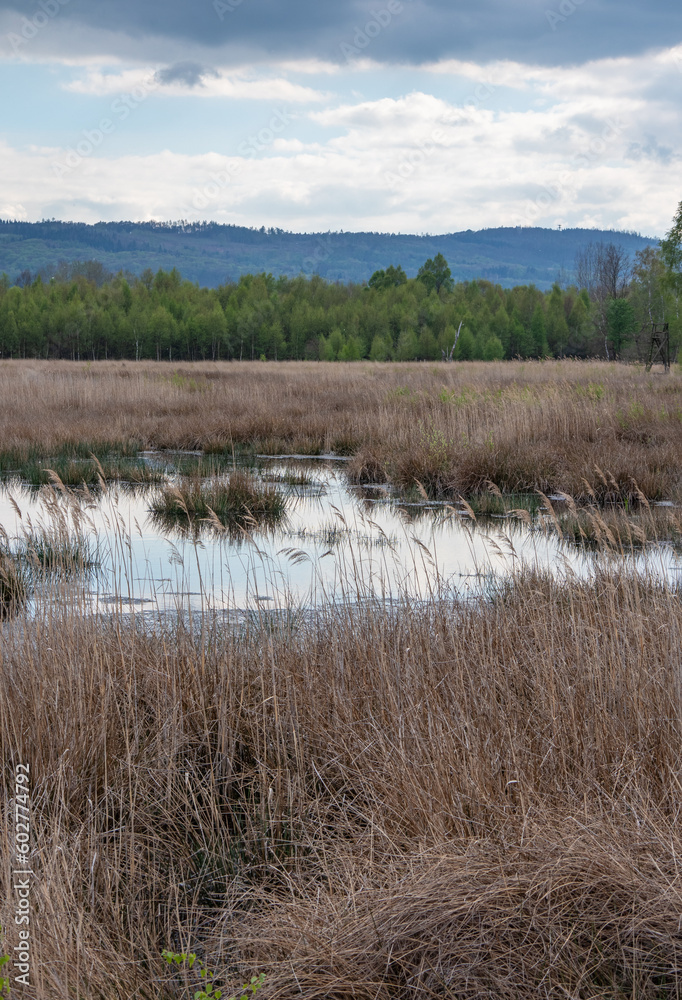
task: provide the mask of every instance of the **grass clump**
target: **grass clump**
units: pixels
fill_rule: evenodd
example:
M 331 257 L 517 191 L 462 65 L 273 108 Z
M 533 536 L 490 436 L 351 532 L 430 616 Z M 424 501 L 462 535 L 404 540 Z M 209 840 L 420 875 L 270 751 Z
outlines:
M 532 518 L 536 515 L 541 504 L 541 499 L 537 494 L 523 493 L 502 494 L 499 490 L 489 490 L 470 495 L 467 499 L 467 505 L 476 517 L 513 517 L 518 515 L 519 510 L 526 510 Z
M 245 527 L 272 526 L 283 518 L 286 508 L 286 498 L 275 487 L 261 484 L 251 475 L 243 470 L 234 470 L 225 480 L 219 479 L 207 483 L 199 479 L 181 481 L 178 485 L 165 487 L 152 501 L 150 509 L 157 521 L 167 525 L 196 525 L 201 521 L 225 527 Z
M 49 481 L 44 475 L 40 475 L 46 468 L 55 468 L 55 472 L 63 469 L 68 482 L 70 465 L 74 470 L 72 475 L 76 475 L 76 470 L 95 465 L 97 461 L 114 469 L 142 464 L 138 457 L 141 446 L 138 441 L 129 439 L 106 442 L 87 439 L 65 440 L 52 443 L 48 435 L 44 433 L 39 440 L 28 444 L 10 446 L 0 449 L 0 475 L 4 478 L 14 477 L 21 478 L 35 485 L 41 485 Z M 70 485 L 80 485 L 85 475 L 86 482 L 96 482 L 96 477 L 86 472 Z
M 84 535 L 73 536 L 57 528 L 52 530 L 46 529 L 29 533 L 22 540 L 19 554 L 22 560 L 33 575 L 37 574 L 45 576 L 71 576 L 77 574 L 92 574 L 99 568 L 99 560 L 88 537 Z
M 21 560 L 18 555 L 7 547 L 3 545 L 0 549 L 0 618 L 9 617 L 18 611 L 24 604 L 28 594 L 28 583 L 25 570 Z
M 36 1000 L 183 996 L 183 988 L 200 986 L 181 957 L 198 937 L 216 988 L 247 982 L 255 969 L 268 977 L 257 997 L 311 1000 L 432 1000 L 616 998 L 655 1000 L 680 996 L 681 835 L 678 816 L 682 702 L 679 678 L 682 607 L 679 591 L 641 576 L 603 572 L 592 581 L 527 573 L 511 580 L 503 598 L 460 602 L 443 592 L 430 602 L 355 602 L 321 607 L 300 619 L 298 627 L 264 628 L 255 616 L 243 630 L 226 629 L 207 611 L 201 629 L 133 623 L 129 617 L 49 609 L 4 630 L 0 674 L 6 707 L 0 718 L 0 743 L 7 772 L 16 757 L 30 765 L 34 784 L 36 842 L 51 845 L 40 859 L 43 908 L 35 942 Z M 160 951 L 168 941 L 178 959 L 170 968 Z M 11 901 L 5 901 L 0 923 L 11 919 Z
M 648 544 L 667 542 L 678 548 L 682 545 L 682 513 L 677 509 L 641 507 L 633 512 L 622 507 L 608 507 L 600 509 L 594 506 L 558 511 L 554 505 L 555 524 L 552 518 L 552 523 L 564 541 L 595 548 L 623 552 L 641 548 Z
M 162 481 L 164 477 L 163 472 L 152 467 L 141 459 L 113 456 L 100 459 L 92 458 L 85 459 L 68 457 L 47 458 L 43 460 L 33 460 L 24 464 L 17 472 L 21 479 L 30 486 L 39 487 L 53 482 L 55 474 L 65 487 L 77 487 L 85 485 L 91 488 L 97 488 L 105 481 L 123 481 L 134 485 L 156 483 Z
M 316 481 L 312 476 L 305 472 L 299 472 L 290 470 L 280 473 L 268 473 L 264 474 L 263 479 L 268 482 L 281 484 L 286 486 L 295 487 L 308 487 L 316 485 Z

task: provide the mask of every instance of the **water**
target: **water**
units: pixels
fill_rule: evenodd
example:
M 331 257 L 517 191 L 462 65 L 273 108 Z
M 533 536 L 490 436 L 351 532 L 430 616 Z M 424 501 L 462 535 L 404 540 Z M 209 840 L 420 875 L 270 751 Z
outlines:
M 563 543 L 552 533 L 510 518 L 479 520 L 476 524 L 450 505 L 402 500 L 388 488 L 356 488 L 349 486 L 340 462 L 289 459 L 261 462 L 259 473 L 270 480 L 305 471 L 314 482 L 304 487 L 277 486 L 288 495 L 288 516 L 276 529 L 220 536 L 206 529 L 195 536 L 156 525 L 148 509 L 155 487 L 131 490 L 114 483 L 105 493 L 74 501 L 60 495 L 56 502 L 73 526 L 74 518 L 96 548 L 100 570 L 85 581 L 92 603 L 103 610 L 116 604 L 123 611 L 219 609 L 248 611 L 310 606 L 329 598 L 349 600 L 404 597 L 427 598 L 436 589 L 453 591 L 462 596 L 482 594 L 514 569 L 526 566 L 586 576 L 599 560 L 615 559 Z M 0 523 L 11 538 L 54 518 L 54 494 L 36 493 L 13 481 L 0 488 Z M 647 570 L 668 579 L 678 579 L 680 562 L 673 548 L 665 545 L 644 550 L 629 560 L 633 570 Z

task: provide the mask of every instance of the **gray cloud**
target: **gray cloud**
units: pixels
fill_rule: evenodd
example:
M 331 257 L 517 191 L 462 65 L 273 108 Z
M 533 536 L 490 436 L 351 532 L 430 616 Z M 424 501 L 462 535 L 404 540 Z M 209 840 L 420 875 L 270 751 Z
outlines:
M 139 54 L 146 42 L 157 53 L 159 39 L 166 40 L 170 56 L 183 44 L 186 51 L 222 50 L 222 55 L 239 62 L 262 58 L 318 57 L 343 62 L 351 49 L 378 61 L 416 63 L 450 57 L 481 60 L 504 58 L 551 65 L 578 63 L 604 56 L 630 55 L 682 41 L 682 5 L 672 5 L 669 0 L 550 0 L 400 0 L 336 0 L 332 3 L 318 0 L 130 0 L 68 0 L 57 17 L 109 35 L 113 55 Z M 13 10 L 24 16 L 39 8 L 28 0 L 0 0 L 0 10 Z M 87 46 L 87 32 L 80 34 L 82 45 Z
M 666 145 L 661 145 L 653 135 L 646 135 L 643 142 L 634 141 L 629 144 L 625 154 L 625 158 L 639 161 L 642 160 L 652 160 L 661 164 L 668 165 L 674 160 L 680 159 L 680 154 L 671 147 Z
M 159 70 L 155 75 L 156 81 L 162 85 L 169 85 L 175 83 L 180 83 L 190 87 L 200 86 L 206 76 L 215 77 L 219 75 L 216 70 L 202 66 L 198 63 L 190 61 L 181 61 Z

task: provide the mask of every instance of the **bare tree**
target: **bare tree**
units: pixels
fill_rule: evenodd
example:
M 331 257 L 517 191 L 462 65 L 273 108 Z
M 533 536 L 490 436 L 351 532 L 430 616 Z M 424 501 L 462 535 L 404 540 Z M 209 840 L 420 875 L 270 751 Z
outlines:
M 442 350 L 442 355 L 444 361 L 452 362 L 454 354 L 456 348 L 463 324 L 463 320 L 461 320 L 455 338 L 453 345 L 449 352 Z
M 599 333 L 603 338 L 606 357 L 610 359 L 608 339 L 608 320 L 607 313 L 609 300 L 626 297 L 632 275 L 632 265 L 627 251 L 616 243 L 589 243 L 575 255 L 575 268 L 578 286 L 587 290 L 591 300 L 596 304 L 595 324 Z
M 632 267 L 629 256 L 623 247 L 610 243 L 608 244 L 600 244 L 600 252 L 599 271 L 600 285 L 606 293 L 606 297 L 612 299 L 625 297 L 630 283 Z

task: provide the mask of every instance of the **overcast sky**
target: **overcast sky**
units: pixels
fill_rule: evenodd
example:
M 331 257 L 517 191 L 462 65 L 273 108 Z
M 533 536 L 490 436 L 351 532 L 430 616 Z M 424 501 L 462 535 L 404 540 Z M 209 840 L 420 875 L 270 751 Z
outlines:
M 627 229 L 657 236 L 666 231 L 682 194 L 682 5 L 653 0 L 300 0 L 0 0 L 0 75 L 5 96 L 0 119 L 0 217 L 33 220 L 205 219 L 302 231 L 355 230 L 438 233 L 505 225 L 576 226 Z

